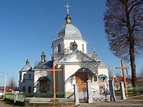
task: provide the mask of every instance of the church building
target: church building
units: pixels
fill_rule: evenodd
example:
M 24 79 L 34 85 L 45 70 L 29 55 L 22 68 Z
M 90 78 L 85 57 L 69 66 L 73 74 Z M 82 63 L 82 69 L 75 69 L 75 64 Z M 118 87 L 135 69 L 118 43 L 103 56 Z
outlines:
M 102 89 L 108 88 L 108 84 L 107 83 L 109 75 L 108 74 L 108 69 L 109 67 L 101 60 L 97 58 L 96 51 L 91 54 L 87 53 L 87 41 L 83 39 L 84 35 L 82 35 L 78 28 L 74 26 L 71 22 L 71 17 L 69 13 L 69 7 L 67 4 L 67 10 L 65 19 L 65 23 L 63 25 L 59 30 L 56 39 L 52 41 L 52 50 L 51 59 L 49 60 L 46 59 L 46 55 L 43 50 L 41 54 L 41 59 L 40 61 L 35 63 L 34 67 L 30 67 L 30 61 L 26 59 L 26 63 L 25 65 L 19 72 L 19 90 L 20 92 L 29 93 L 42 93 L 53 92 L 53 72 L 48 70 L 52 68 L 54 63 L 55 65 L 55 69 L 59 69 L 61 70 L 55 72 L 56 76 L 55 75 L 56 87 L 56 92 L 61 92 L 65 93 L 65 97 L 69 97 L 70 96 L 66 93 L 72 93 L 74 92 L 74 88 L 73 86 L 74 84 L 78 84 L 78 91 L 83 93 L 86 89 L 86 84 L 87 80 L 91 80 L 92 90 L 93 92 L 97 91 L 98 93 Z

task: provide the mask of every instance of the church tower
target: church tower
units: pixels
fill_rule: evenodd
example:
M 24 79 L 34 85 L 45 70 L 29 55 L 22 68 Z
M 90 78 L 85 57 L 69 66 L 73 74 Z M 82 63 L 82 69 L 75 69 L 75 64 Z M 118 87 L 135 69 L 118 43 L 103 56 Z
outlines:
M 57 39 L 52 42 L 52 46 L 53 52 L 52 56 L 53 60 L 56 60 L 57 61 L 66 55 L 70 54 L 71 53 L 76 50 L 82 51 L 83 53 L 87 53 L 87 42 L 85 40 L 84 41 L 80 32 L 75 26 L 71 24 L 71 18 L 69 12 L 69 7 L 71 7 L 67 4 L 65 7 L 67 8 L 66 13 L 66 18 L 65 16 L 66 23 L 59 29 Z

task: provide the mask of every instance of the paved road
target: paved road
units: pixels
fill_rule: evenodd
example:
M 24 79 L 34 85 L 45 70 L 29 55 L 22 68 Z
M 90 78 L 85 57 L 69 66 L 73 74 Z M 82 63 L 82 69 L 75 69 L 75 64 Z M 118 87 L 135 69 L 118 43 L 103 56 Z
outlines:
M 116 101 L 104 102 L 105 101 L 101 102 L 98 101 L 93 104 L 83 103 L 79 103 L 81 104 L 77 107 L 143 107 L 143 100 L 137 100 L 131 99 L 133 100 L 126 100 L 124 101 L 120 100 Z M 1 99 L 0 101 L 0 107 L 13 107 L 13 106 L 5 104 L 4 101 L 3 103 Z
M 3 102 L 1 98 L 0 101 L 0 107 L 13 107 L 10 105 L 8 105 Z

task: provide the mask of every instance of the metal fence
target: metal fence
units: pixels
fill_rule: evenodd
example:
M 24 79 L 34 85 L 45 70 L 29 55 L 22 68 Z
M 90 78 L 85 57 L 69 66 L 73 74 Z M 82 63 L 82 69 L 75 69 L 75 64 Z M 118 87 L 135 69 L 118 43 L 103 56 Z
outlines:
M 18 93 L 18 99 L 16 100 L 20 101 L 24 101 L 25 97 L 25 94 L 23 93 Z M 14 100 L 14 93 L 6 93 L 5 96 L 6 99 L 9 99 Z

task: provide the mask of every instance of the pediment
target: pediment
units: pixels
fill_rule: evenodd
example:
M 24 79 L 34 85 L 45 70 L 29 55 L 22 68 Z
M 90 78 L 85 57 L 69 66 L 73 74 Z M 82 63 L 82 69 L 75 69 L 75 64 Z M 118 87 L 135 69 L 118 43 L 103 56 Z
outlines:
M 59 62 L 82 62 L 91 61 L 95 61 L 86 54 L 78 50 L 75 50 L 75 51 L 61 59 Z

